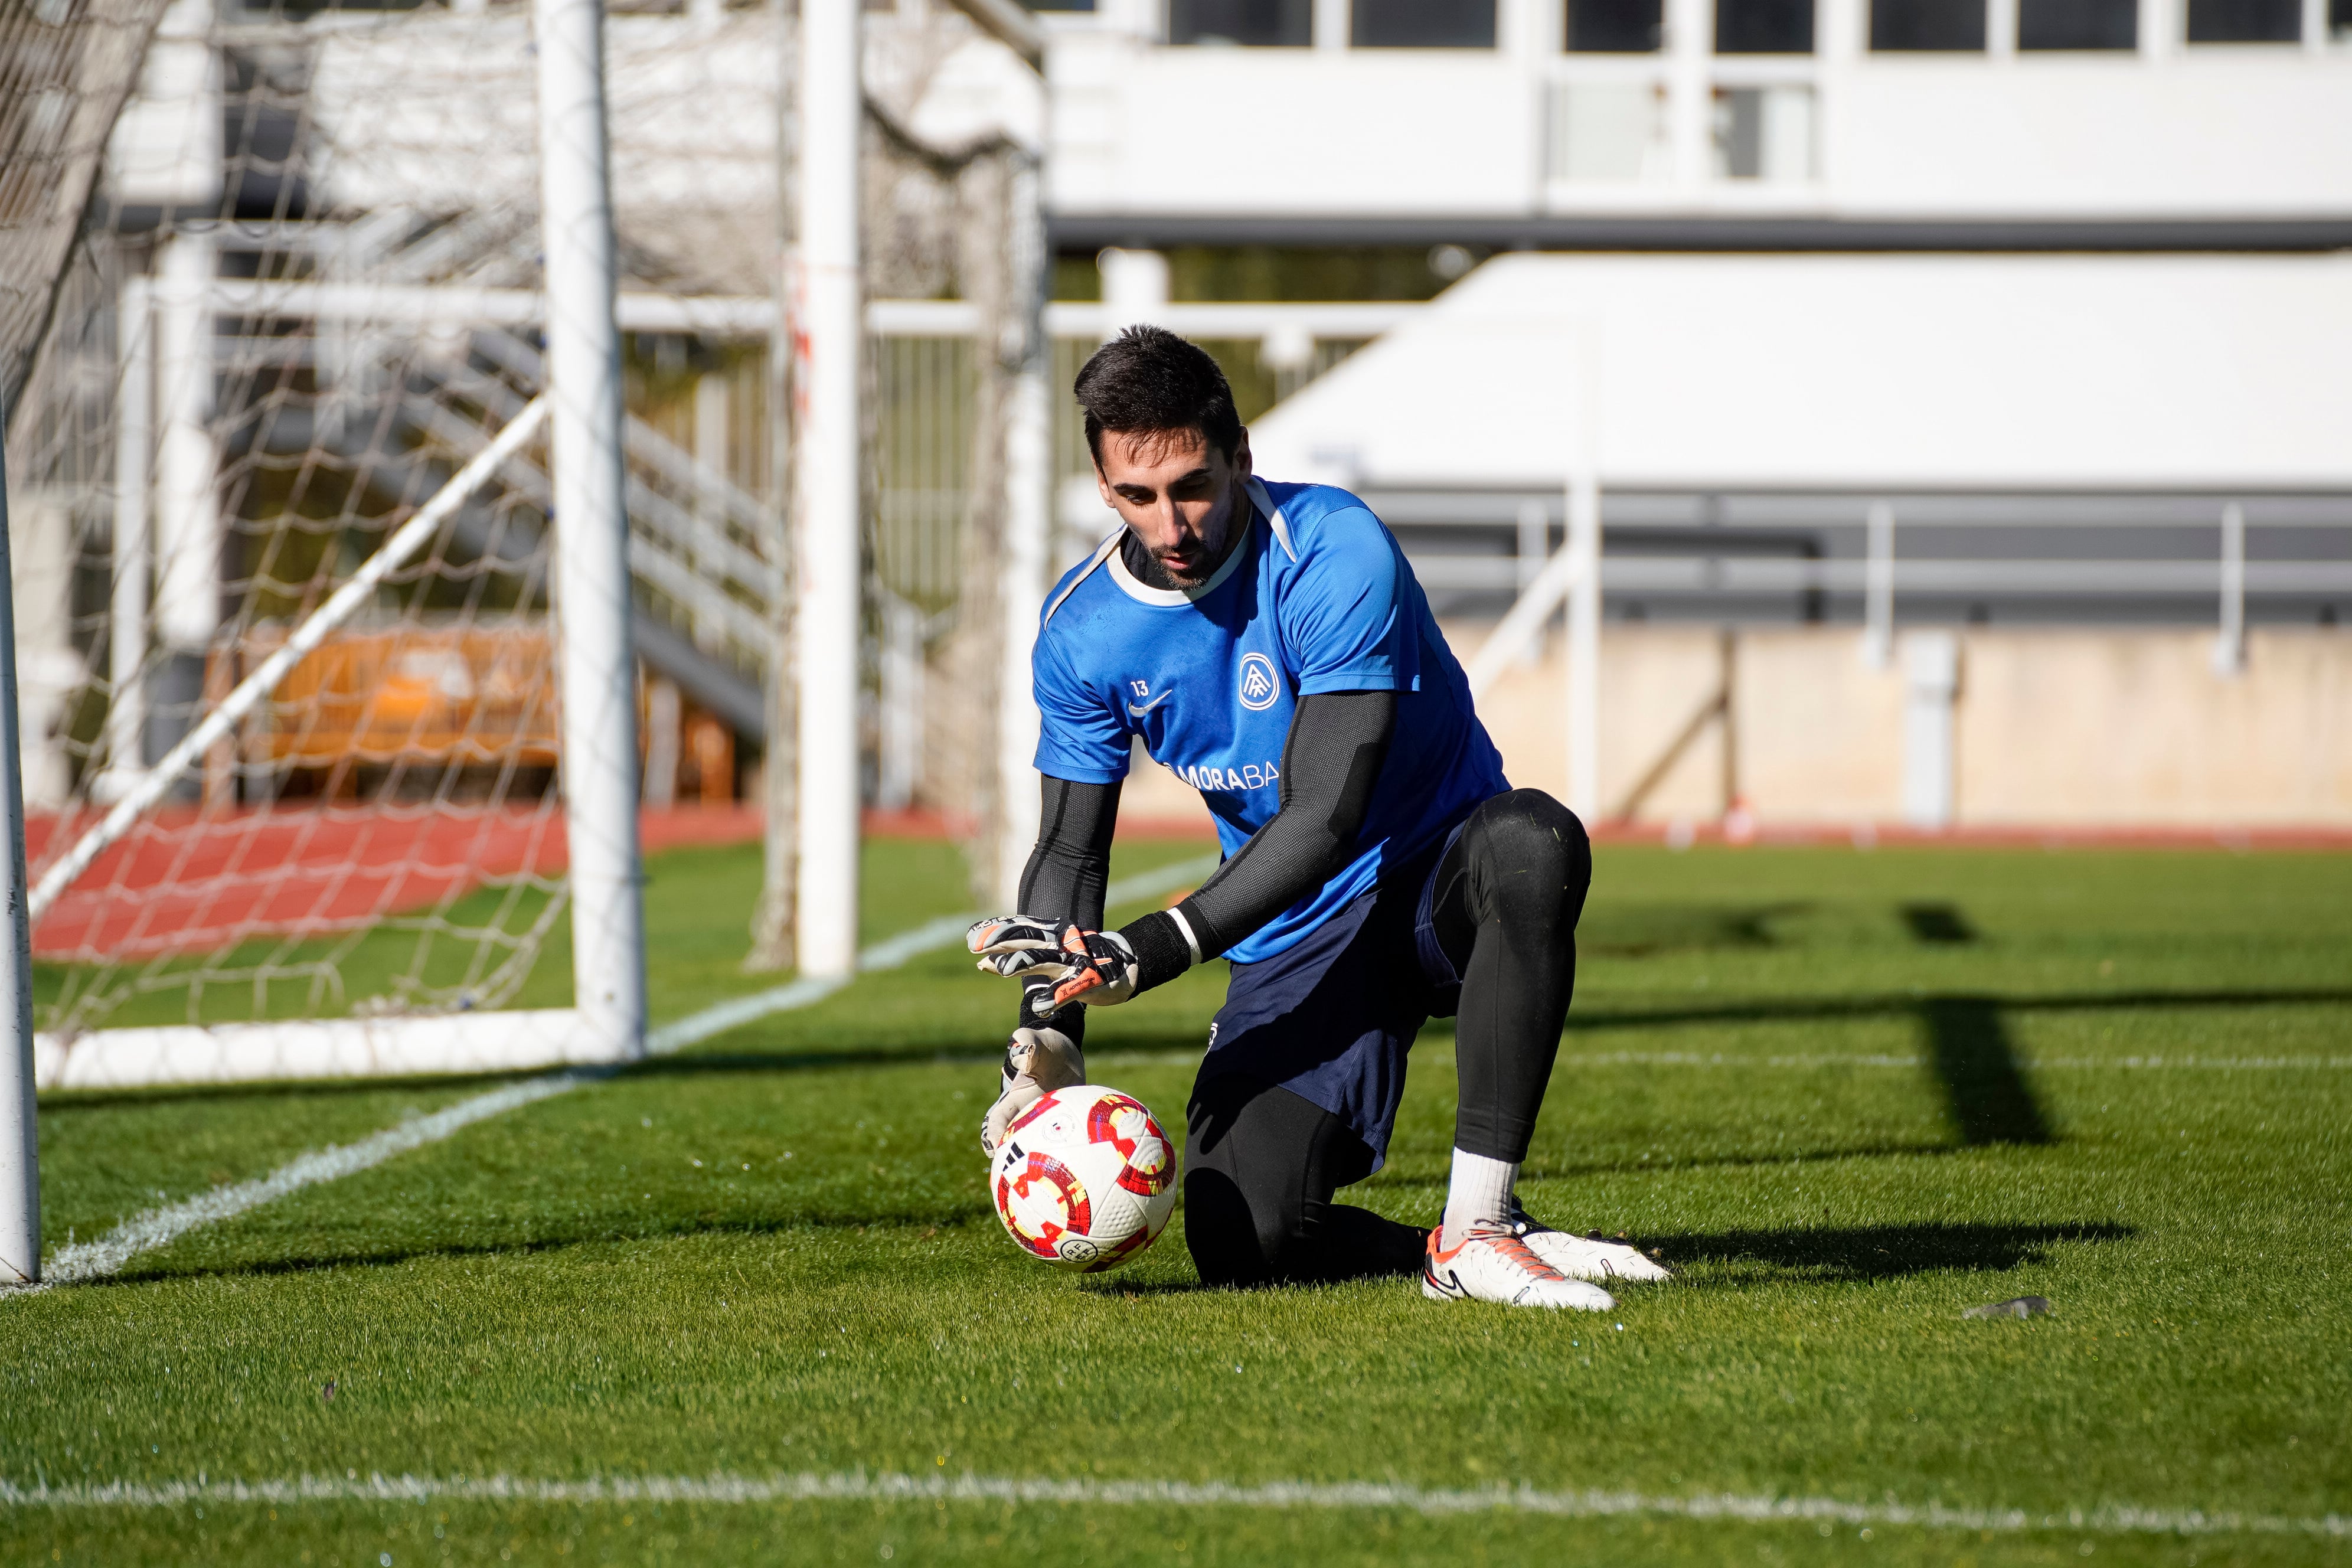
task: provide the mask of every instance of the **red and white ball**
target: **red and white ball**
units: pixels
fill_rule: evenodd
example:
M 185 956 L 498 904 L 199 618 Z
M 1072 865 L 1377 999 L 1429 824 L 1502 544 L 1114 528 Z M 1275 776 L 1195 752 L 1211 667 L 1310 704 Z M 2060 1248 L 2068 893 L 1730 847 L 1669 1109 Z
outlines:
M 1171 1141 L 1143 1104 L 1120 1091 L 1097 1086 L 1077 1086 L 1045 1094 L 1012 1122 L 993 1161 L 990 1183 L 996 1209 L 1010 1236 L 1024 1251 L 1061 1268 L 1081 1272 L 1114 1268 L 1149 1247 L 1165 1226 L 1176 1203 L 1177 1154 Z

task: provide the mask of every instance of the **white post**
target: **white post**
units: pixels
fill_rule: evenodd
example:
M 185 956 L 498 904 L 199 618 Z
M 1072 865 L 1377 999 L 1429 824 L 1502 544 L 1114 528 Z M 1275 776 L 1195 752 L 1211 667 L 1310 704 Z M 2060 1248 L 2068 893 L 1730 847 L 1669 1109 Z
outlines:
M 8 556 L 5 459 L 0 459 L 0 582 L 12 591 L 0 594 L 0 816 L 8 855 L 7 930 L 0 934 L 0 997 L 9 1036 L 0 1065 L 0 1285 L 37 1283 L 40 1265 L 40 1229 L 30 947 L 13 597 L 14 578 Z
M 2245 667 L 2245 527 L 2242 505 L 2231 501 L 2223 510 L 2221 532 L 2219 630 L 2211 658 L 2216 673 L 2234 676 Z
M 95 790 L 103 799 L 143 767 L 144 670 L 147 656 L 153 416 L 154 343 L 147 280 L 133 277 L 122 285 L 118 314 L 118 375 L 111 601 L 110 609 L 108 745 L 106 768 Z
M 1011 286 L 1018 290 L 1021 309 L 1009 324 L 1023 333 L 1022 362 L 1012 386 L 1005 426 L 1004 560 L 999 596 L 1003 616 L 1003 662 L 1000 679 L 998 785 L 1003 829 L 998 839 L 997 889 L 1002 908 L 1016 907 L 1021 876 L 1038 833 L 1041 786 L 1034 764 L 1040 721 L 1032 691 L 1031 658 L 1038 616 L 1047 589 L 1052 521 L 1050 345 L 1043 327 L 1048 266 L 1042 206 L 1041 171 L 1035 161 L 1021 160 L 1008 171 L 1006 258 Z M 1118 254 L 1148 257 L 1158 265 L 1158 283 L 1164 301 L 1167 263 L 1155 252 Z
M 1569 436 L 1572 454 L 1566 490 L 1564 550 L 1570 576 L 1567 597 L 1569 806 L 1590 825 L 1597 822 L 1602 805 L 1599 750 L 1601 688 L 1600 670 L 1602 604 L 1600 407 L 1602 334 L 1599 323 L 1588 323 L 1572 331 L 1569 372 L 1573 404 Z
M 158 424 L 154 494 L 154 634 L 163 654 L 157 703 L 174 740 L 201 719 L 204 658 L 220 622 L 222 531 L 217 489 L 217 452 L 211 425 L 214 374 L 210 293 L 216 254 L 210 234 L 184 232 L 160 247 L 153 294 Z
M 209 236 L 183 234 L 161 246 L 154 293 L 154 331 L 161 428 L 156 461 L 156 622 L 160 639 L 175 653 L 202 653 L 219 621 L 219 531 L 215 454 L 211 430 L 213 365 L 208 301 L 214 253 Z
M 548 347 L 547 390 L 551 407 L 551 475 L 558 555 L 557 605 L 562 633 L 562 732 L 572 910 L 575 1006 L 584 1024 L 617 1058 L 644 1054 L 646 995 L 637 827 L 637 742 L 623 447 L 623 406 L 599 0 L 535 0 Z
M 803 0 L 800 12 L 798 299 L 795 447 L 796 670 L 799 689 L 797 963 L 803 975 L 841 977 L 855 972 L 858 910 L 859 788 L 858 704 L 861 542 L 859 381 L 862 353 L 858 217 L 861 87 L 858 0 Z
M 923 631 L 925 618 L 919 607 L 892 595 L 884 595 L 881 614 L 882 622 L 879 725 L 876 805 L 885 810 L 902 810 L 910 805 L 919 784 L 925 678 Z
M 1816 91 L 1811 165 L 1814 178 L 1827 185 L 1843 172 L 1836 166 L 1849 117 L 1847 86 L 1865 40 L 1867 0 L 1819 0 L 1816 10 Z
M 1667 65 L 1667 139 L 1671 153 L 1675 184 L 1686 194 L 1706 187 L 1713 176 L 1713 96 L 1710 71 L 1714 46 L 1715 9 L 1712 0 L 1664 0 Z
M 1109 342 L 1127 327 L 1140 324 L 1163 324 L 1170 294 L 1170 268 L 1166 257 L 1158 251 L 1115 248 L 1103 249 L 1097 258 L 1103 299 L 1104 341 Z
M 1871 503 L 1867 517 L 1864 585 L 1865 628 L 1863 642 L 1864 663 L 1873 669 L 1885 669 L 1891 659 L 1893 644 L 1895 572 L 1894 566 L 1895 517 L 1890 503 L 1881 500 Z
M 1568 682 L 1569 806 L 1589 825 L 1597 823 L 1601 807 L 1599 731 L 1601 596 L 1600 493 L 1589 458 L 1570 479 L 1567 493 L 1568 545 L 1572 573 L 1568 597 Z
M 1539 578 L 1551 553 L 1549 534 L 1548 509 L 1542 500 L 1531 498 L 1522 502 L 1517 518 L 1517 587 L 1522 595 Z M 1543 627 L 1539 625 L 1517 658 L 1521 666 L 1532 666 L 1541 663 L 1544 637 Z
M 695 507 L 698 519 L 712 533 L 723 537 L 728 528 L 726 504 L 715 481 L 731 478 L 729 461 L 732 404 L 728 376 L 707 371 L 696 378 L 693 404 L 693 457 L 698 470 Z M 713 617 L 689 606 L 694 641 L 707 651 L 715 650 L 723 637 L 723 629 Z
M 681 759 L 682 699 L 676 682 L 667 678 L 656 678 L 647 681 L 646 752 L 642 792 L 644 805 L 650 809 L 667 811 L 674 808 L 677 802 L 677 781 Z
M 1549 536 L 1548 509 L 1542 500 L 1531 498 L 1521 502 L 1517 516 L 1517 585 L 1522 592 L 1536 581 L 1551 553 Z
M 1948 630 L 1915 632 L 1905 638 L 1906 699 L 1904 715 L 1903 805 L 1906 820 L 1915 827 L 1939 831 L 1950 826 L 1956 814 L 1956 702 L 1958 688 L 1960 654 L 1958 635 Z
M 1991 59 L 2014 59 L 2017 53 L 2019 17 L 2019 0 L 1989 0 L 1987 13 L 1987 55 Z

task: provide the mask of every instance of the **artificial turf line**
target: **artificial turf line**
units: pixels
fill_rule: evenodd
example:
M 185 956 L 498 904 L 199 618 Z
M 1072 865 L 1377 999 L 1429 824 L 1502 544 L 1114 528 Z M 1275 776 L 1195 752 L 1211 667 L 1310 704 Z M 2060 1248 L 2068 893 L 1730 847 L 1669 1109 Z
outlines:
M 846 977 L 811 977 L 749 996 L 719 1003 L 652 1032 L 647 1040 L 648 1054 L 665 1055 L 769 1015 L 812 1005 L 848 984 Z M 858 955 L 860 973 L 895 968 L 925 952 L 954 944 L 984 915 L 967 913 L 943 917 L 868 947 Z M 1214 868 L 1218 858 L 1205 855 L 1113 881 L 1105 890 L 1106 908 L 1164 894 L 1192 882 Z
M 263 1177 L 212 1188 L 194 1197 L 135 1215 L 96 1241 L 68 1246 L 51 1254 L 39 1284 L 0 1293 L 32 1293 L 57 1285 L 86 1283 L 114 1275 L 138 1255 L 168 1244 L 188 1231 L 232 1217 L 303 1188 L 370 1169 L 400 1153 L 445 1139 L 466 1126 L 615 1074 L 617 1067 L 572 1068 L 511 1084 L 381 1131 L 357 1142 L 304 1153 Z M 847 978 L 810 978 L 704 1009 L 648 1035 L 648 1054 L 667 1054 L 765 1016 L 814 1005 L 850 984 Z M 935 920 L 866 948 L 858 955 L 859 973 L 897 968 L 922 953 L 953 944 L 980 916 L 962 914 Z M 1187 884 L 1215 866 L 1215 857 L 1201 857 L 1120 879 L 1106 889 L 1107 906 L 1154 897 Z
M 1632 1051 L 1593 1052 L 1562 1051 L 1559 1060 L 1591 1066 L 1718 1067 L 1811 1069 L 1834 1067 L 1916 1068 L 1929 1064 L 1929 1058 L 1918 1055 L 1816 1053 L 1755 1056 L 1736 1053 L 1654 1052 Z M 2251 1058 L 2208 1058 L 2184 1053 L 2179 1056 L 2063 1057 L 2019 1056 L 2016 1065 L 2025 1070 L 2150 1070 L 2270 1071 L 2352 1069 L 2352 1056 Z
M 2352 1539 L 2352 1518 L 2335 1513 L 2301 1517 L 2112 1505 L 2059 1512 L 1722 1493 L 1669 1496 L 1622 1491 L 1545 1491 L 1528 1486 L 1468 1489 L 1422 1488 L 1396 1482 L 1202 1482 L 917 1475 L 862 1471 L 749 1477 L 601 1477 L 575 1481 L 521 1478 L 302 1477 L 294 1479 L 80 1483 L 26 1488 L 0 1480 L 0 1505 L 17 1507 L 167 1509 L 202 1503 L 495 1501 L 568 1505 L 646 1502 L 696 1505 L 754 1505 L 797 1501 L 972 1501 L 1009 1504 L 1210 1507 L 1329 1511 L 1402 1510 L 1434 1517 L 1507 1511 L 1565 1518 L 1648 1516 L 1704 1521 L 1843 1523 L 2012 1533 L 2053 1530 L 2110 1535 L 2282 1534 Z
M 96 1241 L 64 1247 L 50 1256 L 40 1284 L 20 1290 L 88 1282 L 116 1273 L 135 1256 L 166 1244 L 194 1228 L 225 1220 L 306 1187 L 366 1170 L 402 1152 L 445 1139 L 464 1126 L 566 1091 L 592 1075 L 583 1071 L 568 1071 L 510 1084 L 435 1112 L 410 1120 L 353 1143 L 304 1153 L 263 1177 L 213 1188 L 190 1199 L 135 1215 Z

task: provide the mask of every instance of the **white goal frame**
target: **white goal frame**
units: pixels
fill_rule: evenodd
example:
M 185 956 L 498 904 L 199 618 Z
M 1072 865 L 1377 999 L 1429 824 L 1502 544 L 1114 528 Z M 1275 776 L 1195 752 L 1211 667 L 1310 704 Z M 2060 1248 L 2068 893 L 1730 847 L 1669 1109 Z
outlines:
M 28 890 L 24 888 L 23 818 L 14 746 L 5 758 L 16 879 L 11 902 L 21 952 L 31 923 L 313 649 L 371 599 L 377 584 L 430 543 L 445 520 L 546 426 L 555 522 L 555 617 L 560 633 L 562 793 L 569 848 L 574 999 L 571 1008 L 98 1029 L 71 1037 L 30 1035 L 28 964 L 0 973 L 21 1027 L 16 1061 L 0 1064 L 0 1114 L 21 1104 L 24 1139 L 0 1125 L 0 1278 L 37 1276 L 38 1230 L 30 1126 L 34 1089 L 111 1089 L 151 1085 L 495 1071 L 634 1060 L 646 1054 L 646 1012 L 637 816 L 637 721 L 623 445 L 624 423 L 603 63 L 601 0 L 535 0 L 547 345 L 546 388 L 394 532 L 344 585 L 156 764 Z M 5 687 L 7 736 L 15 734 L 13 643 Z

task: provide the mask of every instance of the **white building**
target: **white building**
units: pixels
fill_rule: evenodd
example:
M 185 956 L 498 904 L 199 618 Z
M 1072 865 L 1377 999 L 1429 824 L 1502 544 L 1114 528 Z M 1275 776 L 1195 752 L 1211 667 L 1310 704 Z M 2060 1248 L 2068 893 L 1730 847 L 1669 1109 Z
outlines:
M 1054 209 L 1066 243 L 1346 243 L 1412 238 L 1489 245 L 1672 247 L 2310 247 L 2352 244 L 2352 5 L 2332 0 L 1098 0 L 1095 10 L 1050 16 L 1055 121 Z
M 1065 262 L 1102 256 L 1102 301 L 1055 307 L 1066 370 L 1109 326 L 1151 318 L 1221 344 L 1255 341 L 1279 405 L 1258 422 L 1276 477 L 1332 477 L 1363 488 L 1404 539 L 1444 615 L 1491 618 L 1560 550 L 1577 468 L 1599 490 L 1598 618 L 1863 629 L 1884 686 L 1900 627 L 2158 623 L 2219 680 L 2246 668 L 2249 628 L 2329 626 L 2352 611 L 2352 439 L 2341 442 L 2344 249 L 2352 249 L 2352 0 L 1094 0 L 1089 9 L 1045 9 L 1048 219 Z M 688 193 L 646 246 L 673 289 L 745 289 L 766 245 L 772 12 L 693 1 L 616 17 L 610 35 L 622 213 Z M 488 84 L 525 75 L 521 8 L 502 2 L 415 13 L 413 40 L 320 47 L 317 81 L 373 82 L 408 104 L 338 177 L 395 205 L 520 180 L 529 127 Z M 225 71 L 242 13 L 179 0 L 115 147 L 110 194 L 134 210 L 216 199 Z M 2351 814 L 2352 720 L 2313 678 L 2285 695 L 2228 688 L 2318 748 L 2299 794 L 2269 795 L 2263 773 L 2132 805 L 2105 783 L 2018 785 L 2009 818 L 2107 813 L 2169 820 L 2330 820 Z M 1373 247 L 1427 259 L 1420 292 L 1434 293 L 1487 256 L 1518 249 L 1592 254 L 1477 274 L 1448 302 L 1202 299 L 1200 258 Z M 1600 416 L 1515 468 L 1439 450 L 1412 410 L 1440 397 L 1456 416 L 1585 375 Z M 1677 716 L 1715 690 L 1711 641 L 1669 700 L 1602 700 L 1601 763 L 1571 791 L 1587 805 L 1630 790 L 1664 740 L 1609 715 Z M 1769 813 L 1890 816 L 1914 797 L 1885 780 L 1848 796 L 1795 773 L 1784 790 L 1753 789 Z M 906 89 L 901 23 L 949 0 L 902 0 L 868 16 L 868 88 Z M 877 302 L 875 333 L 937 342 L 974 330 L 951 302 Z M 1911 816 L 1963 819 L 2009 784 L 1958 784 L 1948 742 Z M 954 121 L 993 92 L 987 70 L 935 78 L 922 100 Z M 1073 538 L 1107 524 L 1068 440 L 1063 513 Z M 963 503 L 940 485 L 901 499 L 885 483 L 882 502 L 951 521 Z M 445 92 L 422 112 L 399 77 L 440 49 Z M 1965 310 L 1911 333 L 1870 327 L 1936 317 L 1940 278 L 1965 293 Z M 698 316 L 764 334 L 764 300 Z M 2075 725 L 2090 759 L 2124 754 L 2107 737 Z M 1939 690 L 1947 713 L 1969 679 L 1948 659 Z M 1856 731 L 1856 756 L 1883 747 L 1876 719 Z M 1478 307 L 1506 295 L 1525 332 Z M 478 59 L 457 46 L 497 37 L 505 54 Z M 1969 266 L 1897 253 L 1976 253 Z

